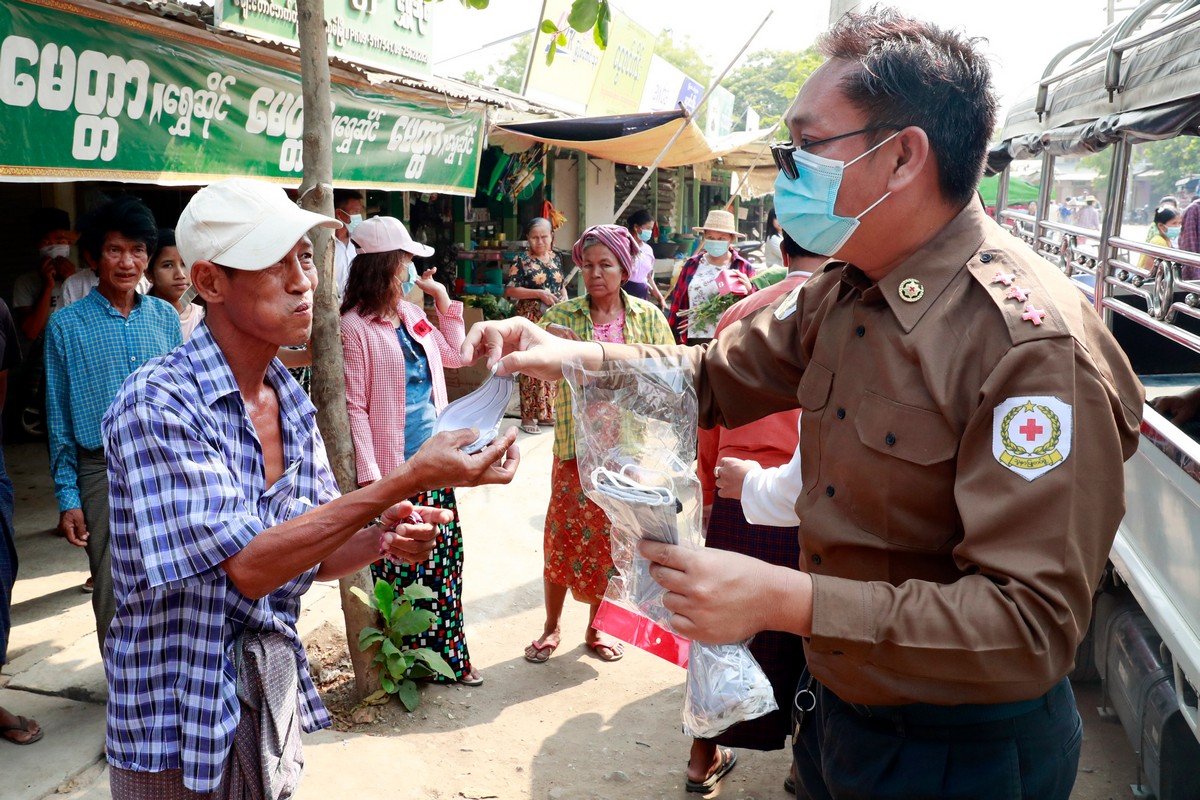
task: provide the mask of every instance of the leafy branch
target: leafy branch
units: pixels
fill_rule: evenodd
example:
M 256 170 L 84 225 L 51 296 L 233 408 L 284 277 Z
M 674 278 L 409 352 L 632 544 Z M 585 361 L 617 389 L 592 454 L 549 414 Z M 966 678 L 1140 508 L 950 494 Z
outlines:
M 455 680 L 455 673 L 442 656 L 429 648 L 407 648 L 403 639 L 427 631 L 439 618 L 432 610 L 414 608 L 415 601 L 434 599 L 434 594 L 428 587 L 416 583 L 408 585 L 398 599 L 391 583 L 377 579 L 372 596 L 357 587 L 351 587 L 351 592 L 364 603 L 379 612 L 383 628 L 366 627 L 360 632 L 358 644 L 360 650 L 365 650 L 378 642 L 382 645 L 371 664 L 379 669 L 382 689 L 362 701 L 369 705 L 384 702 L 388 695 L 395 694 L 408 711 L 413 711 L 420 704 L 419 692 L 415 680 L 441 675 L 450 680 Z
M 541 25 L 541 32 L 553 36 L 546 57 L 547 65 L 551 64 L 558 49 L 567 47 L 568 41 L 568 28 L 580 33 L 592 32 L 595 43 L 602 50 L 606 50 L 612 14 L 609 0 L 574 0 L 568 16 L 568 27 L 560 29 L 552 20 L 544 20 Z M 488 8 L 490 0 L 458 0 L 466 9 L 483 10 Z M 431 3 L 436 0 L 424 0 Z

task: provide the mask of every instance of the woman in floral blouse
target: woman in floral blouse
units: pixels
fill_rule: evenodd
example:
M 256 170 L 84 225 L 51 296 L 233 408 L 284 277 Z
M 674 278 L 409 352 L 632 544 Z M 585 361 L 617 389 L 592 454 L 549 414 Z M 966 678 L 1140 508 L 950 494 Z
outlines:
M 561 261 L 552 248 L 552 226 L 546 218 L 537 217 L 526 223 L 524 234 L 527 244 L 527 251 L 517 256 L 508 270 L 506 280 L 505 296 L 516 301 L 516 313 L 537 324 L 547 308 L 566 299 Z M 553 411 L 556 392 L 556 384 L 520 375 L 519 380 L 522 430 L 531 434 L 540 434 L 539 424 L 553 424 Z

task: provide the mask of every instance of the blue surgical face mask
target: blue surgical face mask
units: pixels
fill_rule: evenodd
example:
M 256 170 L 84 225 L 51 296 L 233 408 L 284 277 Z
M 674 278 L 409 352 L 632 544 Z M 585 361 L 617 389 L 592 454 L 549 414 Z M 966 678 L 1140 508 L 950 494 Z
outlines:
M 707 253 L 711 256 L 718 258 L 725 256 L 729 252 L 730 242 L 724 241 L 705 240 L 704 247 Z
M 648 242 L 651 240 L 653 232 L 651 228 L 644 228 L 639 231 L 639 237 L 642 242 Z
M 1165 228 L 1165 236 L 1169 241 L 1174 242 L 1178 240 L 1181 230 L 1180 226 L 1171 227 L 1169 226 Z
M 834 211 L 844 170 L 899 135 L 899 130 L 851 161 L 843 162 L 818 156 L 797 148 L 792 154 L 799 174 L 793 181 L 781 171 L 775 183 L 775 207 L 778 220 L 783 228 L 800 247 L 818 254 L 831 257 L 845 245 L 859 225 L 859 220 L 889 196 L 891 192 L 886 193 L 857 216 L 852 218 L 838 216 Z
M 407 274 L 405 280 L 402 281 L 401 286 L 403 295 L 407 296 L 412 290 L 418 277 L 414 262 L 409 260 L 407 263 Z
M 353 234 L 355 230 L 363 221 L 363 216 L 360 214 L 349 215 L 349 221 L 346 225 L 347 233 Z

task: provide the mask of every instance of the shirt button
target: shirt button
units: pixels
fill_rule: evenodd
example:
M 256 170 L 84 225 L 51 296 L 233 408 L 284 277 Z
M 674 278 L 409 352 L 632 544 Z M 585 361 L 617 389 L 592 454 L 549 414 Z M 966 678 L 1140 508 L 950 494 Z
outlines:
M 837 408 L 836 415 L 839 420 L 845 418 L 846 413 L 844 408 Z
M 822 562 L 822 557 L 818 554 L 814 554 L 811 558 L 812 563 L 819 566 Z
M 856 335 L 861 338 L 865 336 L 866 330 L 864 326 L 860 325 L 855 330 Z
M 980 259 L 981 263 L 989 263 L 993 257 L 991 253 L 986 252 L 980 255 Z
M 885 437 L 885 441 L 888 446 L 892 446 L 896 443 L 896 438 L 893 433 L 889 432 Z
M 831 485 L 826 487 L 826 493 L 828 497 L 833 497 L 835 493 L 835 488 Z

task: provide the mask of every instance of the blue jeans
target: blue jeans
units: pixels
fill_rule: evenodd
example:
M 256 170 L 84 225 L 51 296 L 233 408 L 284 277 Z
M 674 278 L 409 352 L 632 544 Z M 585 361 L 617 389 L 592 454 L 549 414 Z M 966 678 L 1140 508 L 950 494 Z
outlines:
M 994 706 L 936 707 L 921 705 L 886 707 L 866 707 L 849 704 L 815 682 L 816 707 L 808 713 L 793 744 L 798 780 L 813 800 L 898 800 L 902 798 L 960 798 L 972 800 L 1067 800 L 1076 778 L 1083 729 L 1069 682 L 1065 678 L 1038 701 Z

